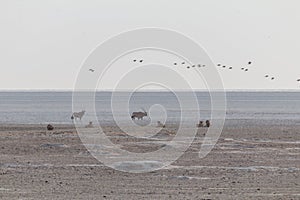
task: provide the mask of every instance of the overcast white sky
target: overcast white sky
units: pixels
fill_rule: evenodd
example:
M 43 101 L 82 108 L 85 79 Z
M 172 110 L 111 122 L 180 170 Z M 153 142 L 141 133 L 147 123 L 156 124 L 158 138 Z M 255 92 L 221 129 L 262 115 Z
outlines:
M 252 70 L 248 73 L 220 71 L 226 89 L 300 89 L 300 84 L 296 80 L 300 78 L 300 11 L 300 0 L 191 0 L 187 1 L 163 0 L 91 0 L 87 1 L 77 0 L 53 0 L 49 1 L 33 0 L 1 0 L 0 5 L 0 23 L 1 27 L 0 36 L 0 89 L 72 89 L 81 64 L 91 51 L 99 44 L 110 37 L 124 31 L 144 27 L 158 27 L 176 30 L 192 38 L 205 48 L 215 63 L 223 63 L 237 68 L 241 67 L 250 60 L 253 61 Z M 264 78 L 265 73 L 276 77 L 276 81 L 269 81 Z

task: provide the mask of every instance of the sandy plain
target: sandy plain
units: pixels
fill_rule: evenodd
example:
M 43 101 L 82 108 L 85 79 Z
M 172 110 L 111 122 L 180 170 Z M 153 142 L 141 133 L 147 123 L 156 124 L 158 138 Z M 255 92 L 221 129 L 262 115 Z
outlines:
M 91 155 L 82 143 L 74 127 L 70 125 L 55 125 L 55 130 L 49 131 L 45 130 L 46 125 L 0 125 L 0 199 L 300 199 L 300 121 L 288 122 L 282 121 L 278 123 L 258 122 L 241 120 L 233 123 L 227 122 L 221 135 L 213 150 L 203 159 L 198 158 L 198 153 L 207 128 L 200 128 L 193 143 L 185 153 L 176 161 L 166 168 L 154 172 L 133 174 L 115 170 L 105 166 Z M 116 126 L 106 125 L 104 129 L 111 140 L 129 151 L 150 151 L 158 146 L 145 145 L 144 140 L 124 135 Z M 174 127 L 168 126 L 161 131 L 160 138 L 170 137 L 170 131 L 176 131 Z

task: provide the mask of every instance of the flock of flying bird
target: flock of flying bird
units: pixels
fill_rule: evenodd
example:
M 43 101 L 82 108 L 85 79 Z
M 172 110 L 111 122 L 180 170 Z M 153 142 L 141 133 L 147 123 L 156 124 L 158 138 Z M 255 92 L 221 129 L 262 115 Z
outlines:
M 200 68 L 202 67 L 206 67 L 206 65 L 199 64 L 195 65 L 186 65 L 186 62 L 184 61 L 180 63 L 174 62 L 175 67 L 176 66 L 180 64 L 184 66 L 186 66 L 187 69 L 193 68 L 197 67 L 196 66 Z M 252 62 L 250 61 L 246 64 L 248 64 L 247 67 L 242 67 L 241 70 L 247 72 L 249 71 L 249 68 L 248 67 L 252 65 Z M 234 68 L 230 66 L 229 67 L 225 65 L 223 65 L 219 63 L 220 64 L 217 64 L 218 67 L 227 68 L 230 70 L 231 70 Z M 271 80 L 275 80 L 275 77 L 273 76 L 269 76 L 271 75 L 267 74 L 266 73 L 265 78 L 267 78 Z M 140 60 L 136 59 L 135 59 L 132 61 L 135 63 L 142 63 L 145 61 L 141 59 Z M 91 68 L 88 70 L 91 72 L 95 72 L 95 70 Z M 300 83 L 300 78 L 296 80 L 298 81 L 296 82 Z
M 252 62 L 250 61 L 249 60 L 248 65 L 248 67 L 242 67 L 241 70 L 246 71 L 244 72 L 248 72 L 249 70 L 249 68 L 247 68 L 251 65 L 252 65 Z M 206 65 L 205 65 L 197 64 L 199 65 L 186 66 L 186 68 L 190 69 L 192 66 L 192 68 L 198 66 L 199 68 L 202 67 L 206 67 Z M 227 68 L 230 70 L 231 70 L 234 68 L 230 66 L 229 67 L 225 65 L 223 65 L 219 63 L 220 64 L 217 64 L 218 67 Z M 265 74 L 265 78 L 270 78 L 271 80 L 275 80 L 275 77 L 271 77 L 271 76 L 267 74 L 266 76 Z M 185 65 L 185 62 L 180 63 L 183 65 Z M 178 65 L 179 64 L 175 62 L 174 65 Z M 299 82 L 300 82 L 300 79 L 296 80 Z

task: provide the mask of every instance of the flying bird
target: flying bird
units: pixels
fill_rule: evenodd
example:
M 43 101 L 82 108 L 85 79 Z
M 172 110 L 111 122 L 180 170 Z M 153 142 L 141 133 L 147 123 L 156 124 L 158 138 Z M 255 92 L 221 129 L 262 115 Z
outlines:
M 198 67 L 201 67 L 201 64 L 198 64 Z
M 299 82 L 300 82 L 300 79 L 296 80 Z
M 140 63 L 144 62 L 142 61 L 144 60 L 140 60 Z
M 266 78 L 270 77 L 268 76 L 270 75 L 265 75 Z
M 276 78 L 272 77 L 271 80 L 274 80 Z
M 223 68 L 226 68 L 226 66 L 223 66 Z
M 182 62 L 182 64 L 185 64 L 185 62 Z
M 132 61 L 134 62 L 138 61 L 136 60 L 136 59 Z
M 188 70 L 190 67 L 191 66 L 187 66 Z
M 177 65 L 177 63 L 174 63 L 174 65 Z
M 89 69 L 90 72 L 94 72 L 96 70 L 92 69 Z
M 241 68 L 241 70 L 244 70 L 246 68 Z
M 234 69 L 231 67 L 229 67 L 229 69 Z
M 248 69 L 245 69 L 245 71 L 248 71 Z
M 250 61 L 249 60 L 248 65 L 251 65 L 253 63 Z
M 217 64 L 217 66 L 221 66 L 221 64 Z

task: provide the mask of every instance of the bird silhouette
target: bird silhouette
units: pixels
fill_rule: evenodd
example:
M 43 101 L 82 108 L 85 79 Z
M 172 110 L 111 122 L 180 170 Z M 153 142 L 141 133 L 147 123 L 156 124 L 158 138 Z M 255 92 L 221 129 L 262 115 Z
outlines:
M 90 72 L 94 72 L 96 70 L 92 69 L 89 69 Z
M 299 82 L 300 82 L 300 79 L 296 80 Z
M 192 67 L 197 67 L 202 68 L 200 67 L 204 67 L 207 65 L 197 64 L 193 64 L 195 65 L 186 66 L 187 69 L 190 69 Z M 229 66 L 231 67 L 224 65 L 223 65 L 220 63 L 218 63 L 217 66 L 224 68 L 229 68 L 227 69 L 231 70 L 235 67 Z M 264 77 L 269 79 L 270 80 L 275 80 L 275 77 L 271 77 L 269 74 L 265 74 L 265 76 Z M 179 63 L 175 62 L 172 64 L 176 65 L 180 65 L 178 64 L 182 63 L 180 64 L 184 65 L 187 63 L 184 61 L 180 62 L 177 62 Z M 246 72 L 250 71 L 249 70 L 249 68 L 245 67 L 241 67 L 241 71 L 242 70 Z M 141 59 L 141 60 L 134 59 L 133 62 L 139 62 L 141 63 L 145 61 Z M 248 61 L 248 65 L 254 64 L 253 63 L 252 61 Z M 91 69 L 88 70 L 91 72 L 95 72 L 95 70 L 91 68 Z M 300 83 L 300 79 L 299 77 L 296 81 Z

